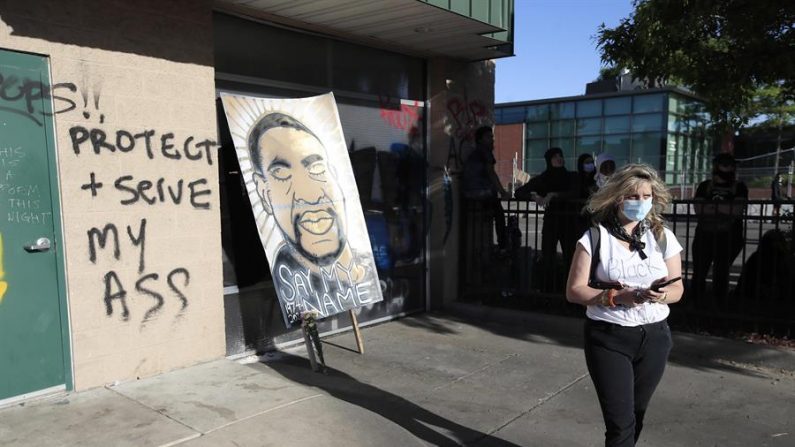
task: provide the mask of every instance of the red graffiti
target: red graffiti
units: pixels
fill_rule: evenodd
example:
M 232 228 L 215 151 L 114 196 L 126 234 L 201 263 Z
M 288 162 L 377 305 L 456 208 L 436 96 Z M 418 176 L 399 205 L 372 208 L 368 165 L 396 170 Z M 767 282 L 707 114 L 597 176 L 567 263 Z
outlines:
M 394 128 L 402 130 L 408 130 L 414 128 L 421 117 L 419 109 L 420 105 L 419 101 L 413 101 L 412 105 L 402 103 L 398 104 L 391 103 L 390 98 L 383 98 L 379 96 L 380 110 L 380 116 L 382 120 Z
M 479 125 L 483 124 L 489 120 L 488 109 L 482 101 L 476 99 L 468 102 L 464 99 L 458 98 L 453 98 L 447 101 L 447 110 L 453 122 L 452 130 L 454 137 L 462 139 L 468 139 Z

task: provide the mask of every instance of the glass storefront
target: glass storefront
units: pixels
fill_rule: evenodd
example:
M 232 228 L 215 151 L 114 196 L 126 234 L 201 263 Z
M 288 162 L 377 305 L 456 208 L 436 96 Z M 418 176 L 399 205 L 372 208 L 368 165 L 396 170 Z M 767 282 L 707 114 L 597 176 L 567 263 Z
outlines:
M 559 147 L 563 150 L 568 170 L 576 170 L 576 158 L 583 153 L 598 154 L 606 151 L 615 157 L 619 165 L 631 162 L 641 162 L 650 164 L 663 171 L 668 184 L 691 183 L 701 178 L 708 164 L 711 145 L 707 130 L 709 119 L 701 102 L 691 97 L 669 90 L 624 93 L 594 98 L 586 97 L 576 100 L 569 98 L 504 106 L 497 105 L 495 109 L 497 124 L 526 122 L 526 139 L 525 170 L 532 175 L 542 172 L 546 167 L 543 155 L 549 147 Z
M 692 187 L 702 180 L 707 178 L 711 162 L 713 141 L 710 135 L 710 115 L 706 112 L 702 102 L 686 96 L 671 92 L 669 96 L 668 107 L 667 128 L 668 140 L 667 147 L 668 159 L 666 163 L 666 182 L 680 184 L 684 187 Z
M 330 91 L 334 92 L 381 283 L 384 300 L 362 310 L 358 317 L 361 324 L 423 310 L 425 306 L 425 165 L 426 161 L 425 62 L 421 59 L 346 43 L 216 13 L 215 18 L 216 91 L 252 96 L 289 98 L 312 96 Z M 297 340 L 301 331 L 287 330 L 282 319 L 267 261 L 263 252 L 229 132 L 219 102 L 220 178 L 227 348 L 227 355 L 266 350 L 277 344 Z M 320 330 L 324 332 L 342 329 L 350 324 L 347 312 L 321 321 Z

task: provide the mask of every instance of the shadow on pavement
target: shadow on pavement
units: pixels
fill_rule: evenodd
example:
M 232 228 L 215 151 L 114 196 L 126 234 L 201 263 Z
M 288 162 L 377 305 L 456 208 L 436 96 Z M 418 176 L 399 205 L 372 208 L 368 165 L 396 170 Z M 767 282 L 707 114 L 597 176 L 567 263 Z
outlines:
M 333 346 L 333 347 L 353 353 L 358 354 L 358 351 L 355 349 L 332 342 L 327 339 L 322 339 L 321 342 L 325 345 Z
M 785 349 L 752 344 L 730 339 L 677 332 L 674 332 L 674 346 L 669 360 L 670 364 L 701 370 L 714 370 L 734 373 L 754 377 L 769 377 L 770 371 L 795 373 L 795 353 Z M 446 309 L 444 313 L 430 313 L 411 318 L 413 320 L 431 320 L 435 322 L 426 326 L 438 326 L 440 320 L 448 320 L 450 324 L 469 324 L 491 332 L 497 335 L 539 343 L 551 343 L 568 347 L 583 348 L 583 326 L 584 318 L 575 318 L 474 305 L 457 303 Z M 425 327 L 425 323 L 409 322 L 401 321 L 408 325 Z
M 445 334 L 449 335 L 458 333 L 458 331 L 451 327 L 445 322 L 441 322 L 435 319 L 422 318 L 422 314 L 409 318 L 405 318 L 398 320 L 403 325 L 415 328 L 424 329 L 441 334 Z
M 402 397 L 359 381 L 344 372 L 329 367 L 326 375 L 313 372 L 309 367 L 306 359 L 282 351 L 277 359 L 265 362 L 269 368 L 291 381 L 323 390 L 333 397 L 357 406 L 388 419 L 407 430 L 417 438 L 429 444 L 443 446 L 464 445 L 485 442 L 490 446 L 509 447 L 518 447 L 517 445 L 466 427 L 438 415 Z

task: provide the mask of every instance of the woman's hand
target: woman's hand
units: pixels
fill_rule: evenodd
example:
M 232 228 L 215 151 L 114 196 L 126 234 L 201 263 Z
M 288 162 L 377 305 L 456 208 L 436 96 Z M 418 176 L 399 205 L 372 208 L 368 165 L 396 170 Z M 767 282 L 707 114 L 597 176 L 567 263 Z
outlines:
M 660 302 L 666 294 L 665 289 L 661 289 L 658 293 L 650 289 L 626 287 L 616 292 L 614 299 L 614 303 L 628 308 L 632 308 L 640 304 L 648 302 Z
M 636 299 L 637 293 L 640 289 L 633 288 L 629 287 L 624 287 L 622 290 L 618 290 L 614 298 L 614 303 L 617 305 L 621 305 L 628 308 L 634 308 L 637 304 Z
M 665 288 L 659 289 L 659 291 L 655 291 L 650 288 L 646 289 L 636 289 L 635 302 L 639 304 L 647 302 L 659 302 L 666 294 Z

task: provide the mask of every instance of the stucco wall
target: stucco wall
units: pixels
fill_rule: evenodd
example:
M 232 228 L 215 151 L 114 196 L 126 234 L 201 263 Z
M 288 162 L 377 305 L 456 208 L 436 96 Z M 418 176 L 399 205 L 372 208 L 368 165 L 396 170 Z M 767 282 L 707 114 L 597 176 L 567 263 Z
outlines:
M 216 125 L 210 3 L 206 1 L 42 1 L 5 1 L 0 8 L 0 48 L 49 55 L 59 171 L 75 388 L 80 389 L 157 374 L 167 370 L 223 356 L 224 344 L 220 228 L 216 142 Z M 118 253 L 114 253 L 114 235 L 118 234 Z M 108 238 L 102 246 L 103 231 Z

